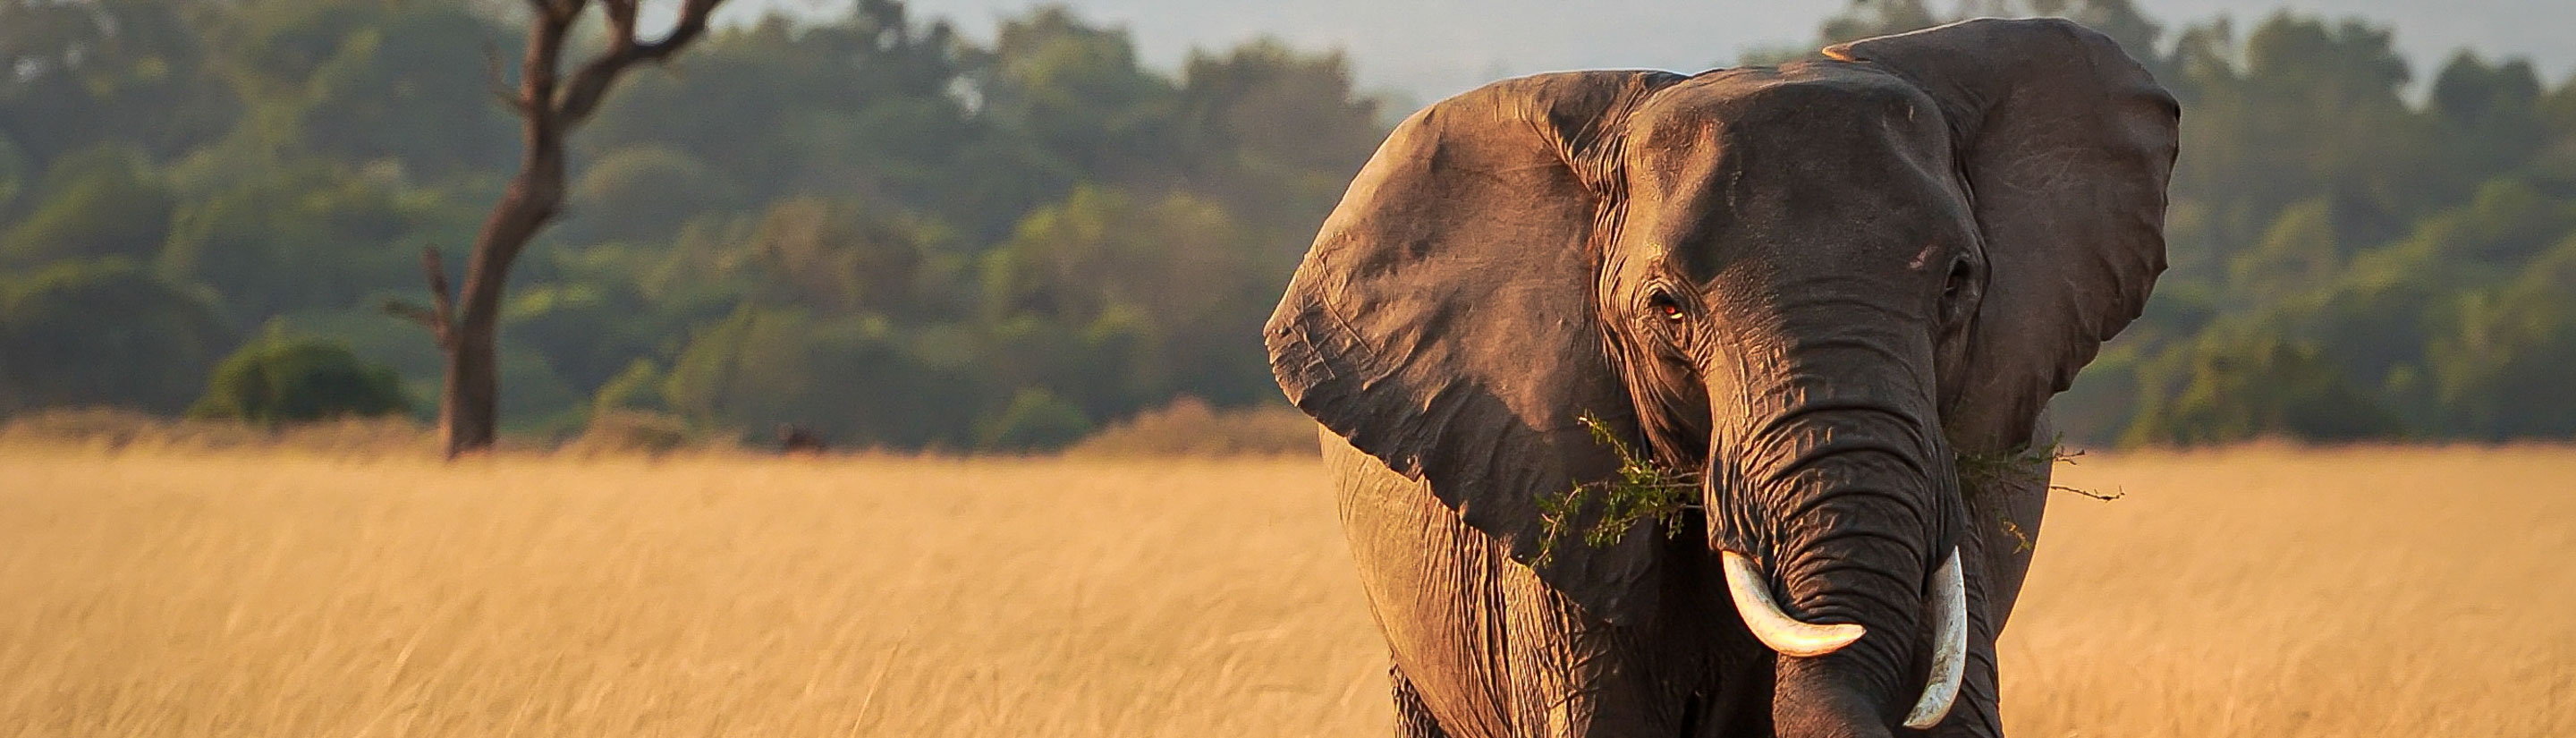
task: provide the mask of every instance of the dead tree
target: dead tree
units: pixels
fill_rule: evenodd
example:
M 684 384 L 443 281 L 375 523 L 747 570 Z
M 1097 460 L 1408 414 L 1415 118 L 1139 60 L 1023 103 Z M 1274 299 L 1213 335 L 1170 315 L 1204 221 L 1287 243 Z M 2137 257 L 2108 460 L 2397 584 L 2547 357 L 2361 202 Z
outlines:
M 524 150 L 520 168 L 480 230 L 467 261 L 463 290 L 452 299 L 435 249 L 424 253 L 424 271 L 435 301 L 431 307 L 396 305 L 388 307 L 427 326 L 447 358 L 438 420 L 448 458 L 489 450 L 496 438 L 498 381 L 495 341 L 507 273 L 527 243 L 560 212 L 566 189 L 565 145 L 568 134 L 590 118 L 619 78 L 640 63 L 660 63 L 672 57 L 706 33 L 710 13 L 725 0 L 683 0 L 674 26 L 655 41 L 638 36 L 639 0 L 527 0 L 532 12 L 516 86 L 503 82 L 497 53 L 491 60 L 494 93 L 520 117 Z M 605 45 L 564 79 L 559 72 L 567 38 L 595 4 L 607 23 Z

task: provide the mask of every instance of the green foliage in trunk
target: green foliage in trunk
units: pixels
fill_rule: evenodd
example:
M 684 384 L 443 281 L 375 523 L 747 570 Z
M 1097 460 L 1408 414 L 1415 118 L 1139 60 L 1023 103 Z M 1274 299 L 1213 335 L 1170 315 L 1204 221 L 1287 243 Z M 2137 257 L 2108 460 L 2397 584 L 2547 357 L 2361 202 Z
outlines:
M 1674 534 L 1684 512 L 1700 508 L 1697 501 L 1703 490 L 1700 474 L 1672 468 L 1636 450 L 1622 440 L 1607 422 L 1588 412 L 1579 417 L 1597 443 L 1614 453 L 1620 464 L 1610 479 L 1578 484 L 1560 493 L 1541 494 L 1535 502 L 1541 516 L 1542 532 L 1536 563 L 1547 564 L 1562 539 L 1578 535 L 1584 544 L 1599 548 L 1614 544 L 1636 525 L 1649 522 L 1662 526 L 1667 536 Z

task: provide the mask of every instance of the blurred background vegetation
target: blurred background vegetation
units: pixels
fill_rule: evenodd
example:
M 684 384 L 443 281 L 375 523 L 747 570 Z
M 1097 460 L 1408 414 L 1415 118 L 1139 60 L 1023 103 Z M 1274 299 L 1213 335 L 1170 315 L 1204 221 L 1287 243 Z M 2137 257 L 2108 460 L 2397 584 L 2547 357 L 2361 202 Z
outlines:
M 889 0 L 863 0 L 844 16 L 773 18 L 722 29 L 668 69 L 636 74 L 575 142 L 574 189 L 567 218 L 543 235 L 514 275 L 503 335 L 502 406 L 516 434 L 561 438 L 601 418 L 659 433 L 799 425 L 844 446 L 1020 451 L 1057 449 L 1110 429 L 1095 449 L 1131 449 L 1160 429 L 1277 403 L 1257 331 L 1322 217 L 1403 108 L 1357 90 L 1340 54 L 1262 41 L 1195 53 L 1176 71 L 1142 66 L 1127 34 L 1055 8 L 1023 12 L 981 43 Z M 516 127 L 488 88 L 487 56 L 516 57 L 515 3 L 492 0 L 8 0 L 0 3 L 0 417 L 87 406 L 262 421 L 428 410 L 438 389 L 439 352 L 419 325 L 385 314 L 383 302 L 421 296 L 420 248 L 461 255 L 517 159 Z M 2279 435 L 2318 440 L 2576 437 L 2576 82 L 2549 82 L 2527 62 L 2463 51 L 2427 75 L 2408 67 L 2384 26 L 2295 15 L 2175 22 L 2144 17 L 2127 0 L 1864 0 L 1802 42 L 1743 60 L 1777 62 L 1828 42 L 1920 27 L 1965 14 L 2068 14 L 2117 38 L 2183 100 L 2185 140 L 2169 219 L 2172 263 L 2145 318 L 2106 350 L 2057 406 L 2070 442 L 2190 445 Z M 1280 436 L 1311 443 L 1300 425 L 1270 425 Z

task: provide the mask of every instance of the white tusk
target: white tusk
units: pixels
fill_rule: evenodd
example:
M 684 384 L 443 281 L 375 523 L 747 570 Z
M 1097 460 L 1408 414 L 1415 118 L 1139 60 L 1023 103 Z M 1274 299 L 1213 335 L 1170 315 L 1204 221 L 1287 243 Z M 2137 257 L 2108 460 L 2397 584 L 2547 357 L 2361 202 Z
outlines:
M 1814 657 L 1831 653 L 1862 637 L 1866 629 L 1859 624 L 1813 624 L 1795 619 L 1782 611 L 1772 597 L 1768 583 L 1749 558 L 1732 551 L 1722 552 L 1723 567 L 1735 608 L 1747 627 L 1758 640 L 1780 654 L 1796 657 Z
M 1933 664 L 1924 690 L 1903 723 L 1906 728 L 1925 729 L 1933 727 L 1946 717 L 1955 702 L 1963 677 L 1967 644 L 1966 591 L 1959 553 L 1954 549 L 1935 573 L 1927 604 L 1934 608 L 1933 635 Z

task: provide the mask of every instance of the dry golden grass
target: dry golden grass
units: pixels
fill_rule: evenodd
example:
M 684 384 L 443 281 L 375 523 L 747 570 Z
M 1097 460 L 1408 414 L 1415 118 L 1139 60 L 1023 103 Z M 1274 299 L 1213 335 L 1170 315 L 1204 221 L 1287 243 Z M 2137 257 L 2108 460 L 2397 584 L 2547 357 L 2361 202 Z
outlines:
M 2002 643 L 2007 719 L 2020 736 L 2576 736 L 2576 448 L 2494 449 L 2252 449 L 2091 457 L 2058 472 L 2066 484 L 2127 494 L 2108 503 L 2064 495 L 2052 502 L 2032 580 Z
M 274 451 L 71 451 L 0 447 L 0 736 L 1144 736 L 1385 735 L 1382 659 L 1313 461 L 973 461 L 877 458 L 670 457 L 659 461 L 511 456 L 459 465 Z M 2128 493 L 2118 502 L 2060 499 L 2044 532 L 2042 564 L 2005 644 L 2008 711 L 2020 736 L 2570 736 L 2576 723 L 2576 449 L 2268 451 L 2092 457 L 2063 473 L 2076 484 Z

